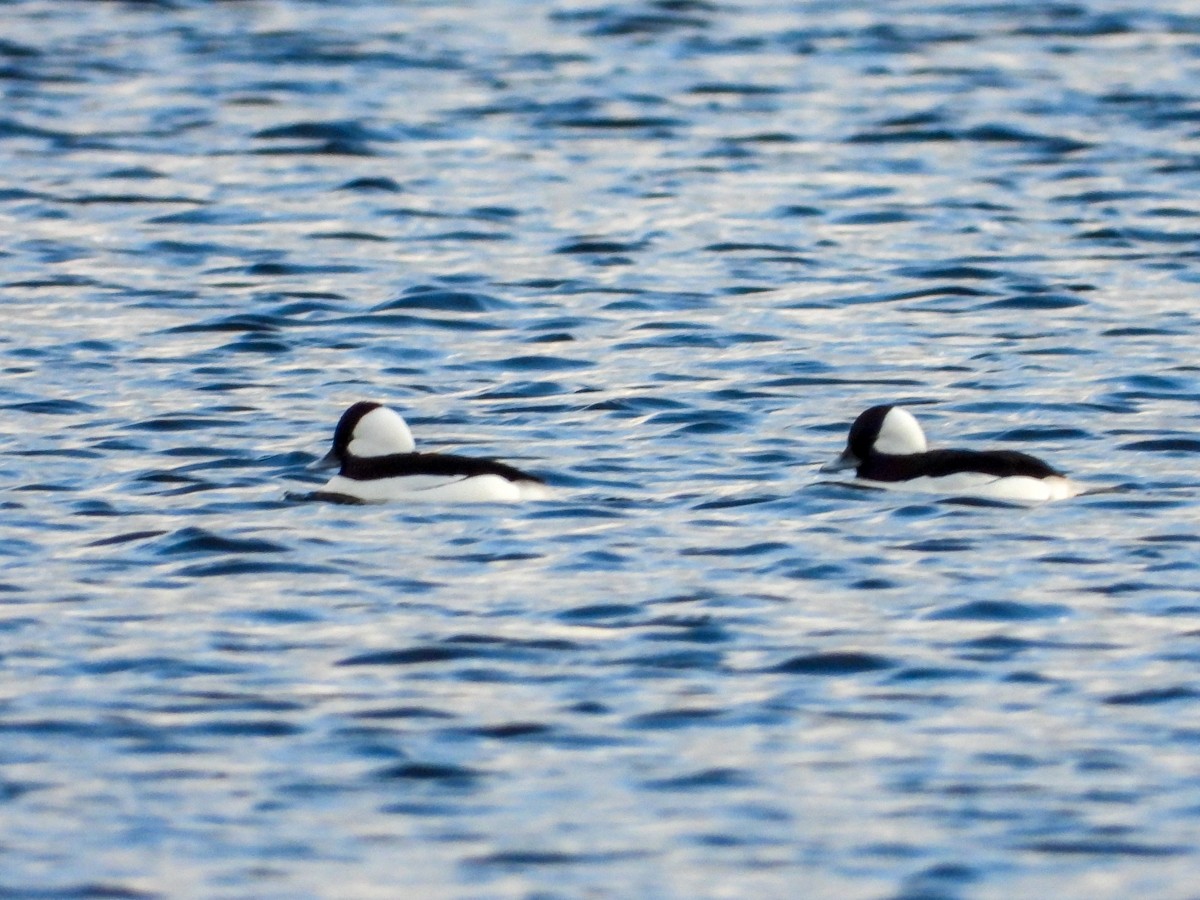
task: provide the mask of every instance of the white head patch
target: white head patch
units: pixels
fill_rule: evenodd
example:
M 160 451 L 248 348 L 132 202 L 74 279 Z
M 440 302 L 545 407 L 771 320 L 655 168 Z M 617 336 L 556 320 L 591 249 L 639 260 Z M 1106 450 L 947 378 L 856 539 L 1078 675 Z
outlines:
M 404 419 L 390 408 L 380 406 L 372 410 L 362 417 L 355 426 L 347 449 L 350 454 L 361 458 L 413 452 L 415 445 L 412 435 Z
M 892 407 L 885 416 L 873 445 L 873 450 L 877 453 L 892 455 L 904 455 L 926 452 L 927 444 L 923 431 L 914 416 L 901 407 Z

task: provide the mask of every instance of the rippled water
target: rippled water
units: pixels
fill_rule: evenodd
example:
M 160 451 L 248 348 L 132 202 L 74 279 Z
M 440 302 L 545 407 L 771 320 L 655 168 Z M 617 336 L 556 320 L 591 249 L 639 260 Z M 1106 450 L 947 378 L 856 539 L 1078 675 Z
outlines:
M 1200 876 L 1200 503 L 1196 284 L 1200 277 L 1200 15 L 1184 0 L 983 3 L 859 2 L 267 2 L 17 0 L 0 5 L 0 245 L 2 455 L 0 897 L 1189 897 Z M 519 507 L 351 507 L 291 500 L 321 482 L 304 467 L 324 452 L 341 409 L 360 398 L 383 398 L 407 415 L 421 447 L 501 456 L 548 478 L 558 499 Z M 857 490 L 817 479 L 857 411 L 880 401 L 911 404 L 936 444 L 1030 449 L 1105 493 L 1032 509 Z

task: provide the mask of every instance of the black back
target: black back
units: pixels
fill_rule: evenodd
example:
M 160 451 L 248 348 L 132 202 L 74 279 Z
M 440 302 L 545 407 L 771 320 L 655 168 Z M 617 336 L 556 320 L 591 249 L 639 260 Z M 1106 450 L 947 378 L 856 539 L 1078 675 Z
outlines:
M 374 457 L 343 457 L 340 475 L 355 480 L 369 480 L 393 477 L 424 475 L 469 477 L 487 474 L 494 474 L 511 481 L 544 483 L 542 479 L 495 460 L 465 457 L 446 454 L 413 452 Z
M 870 454 L 861 462 L 856 473 L 860 478 L 887 482 L 904 481 L 923 476 L 939 477 L 968 472 L 980 473 L 996 477 L 1026 476 L 1036 478 L 1064 475 L 1060 472 L 1037 458 L 1018 451 L 999 450 L 993 451 L 978 451 L 958 449 L 945 449 L 905 455 Z

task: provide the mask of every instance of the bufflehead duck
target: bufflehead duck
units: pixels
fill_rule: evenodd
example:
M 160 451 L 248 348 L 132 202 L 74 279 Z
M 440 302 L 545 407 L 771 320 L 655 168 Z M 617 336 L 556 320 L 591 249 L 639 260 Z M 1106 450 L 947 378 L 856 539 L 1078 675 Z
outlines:
M 400 499 L 445 502 L 510 502 L 548 497 L 549 489 L 541 479 L 498 461 L 444 454 L 416 452 L 413 438 L 407 424 L 399 414 L 377 402 L 360 401 L 348 407 L 336 426 L 331 451 L 312 468 L 323 469 L 339 467 L 339 471 L 324 487 L 320 494 L 371 502 Z
M 883 486 L 910 488 L 941 493 L 961 494 L 1022 502 L 1037 502 L 1067 498 L 1081 493 L 1082 488 L 1045 462 L 1022 452 L 1006 450 L 979 451 L 963 449 L 928 450 L 925 436 L 916 419 L 906 410 L 898 406 L 880 404 L 861 413 L 850 428 L 847 447 L 839 457 L 821 468 L 821 472 L 836 472 L 854 468 L 858 478 L 879 483 Z

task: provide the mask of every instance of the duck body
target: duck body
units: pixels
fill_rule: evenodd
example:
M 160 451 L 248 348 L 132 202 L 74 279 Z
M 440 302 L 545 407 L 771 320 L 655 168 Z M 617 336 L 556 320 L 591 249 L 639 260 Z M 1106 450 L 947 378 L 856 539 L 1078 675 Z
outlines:
M 549 497 L 549 488 L 542 479 L 499 461 L 448 454 L 417 452 L 410 430 L 401 416 L 379 403 L 361 400 L 346 410 L 336 427 L 332 449 L 315 467 L 326 468 L 338 467 L 338 471 L 319 494 L 365 502 L 397 500 L 440 502 L 512 502 Z
M 903 407 L 884 405 L 870 408 L 861 414 L 851 427 L 846 448 L 839 457 L 822 468 L 821 472 L 836 472 L 853 468 L 858 478 L 884 488 L 898 488 L 1033 503 L 1076 496 L 1082 489 L 1063 473 L 1038 458 L 1022 452 L 1008 450 L 928 449 L 924 433 L 914 417 Z

